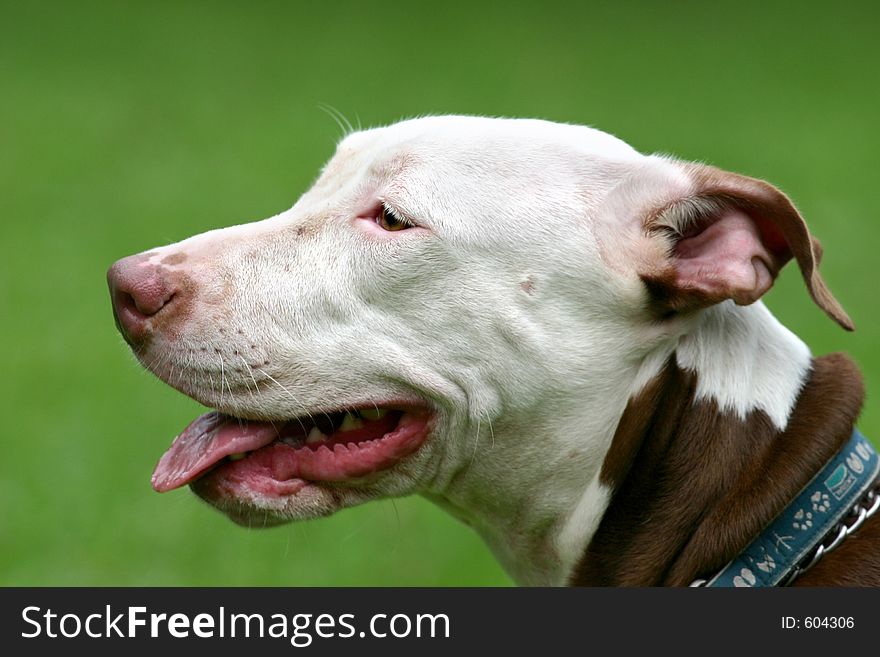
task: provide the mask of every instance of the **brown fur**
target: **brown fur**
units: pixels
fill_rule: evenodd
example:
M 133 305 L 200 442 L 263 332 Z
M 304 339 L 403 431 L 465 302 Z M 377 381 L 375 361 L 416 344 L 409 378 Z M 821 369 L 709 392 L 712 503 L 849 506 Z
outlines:
M 737 554 L 785 507 L 849 437 L 864 398 L 860 372 L 846 356 L 836 354 L 816 359 L 785 431 L 779 432 L 765 414 L 757 410 L 744 419 L 720 412 L 714 402 L 694 401 L 695 374 L 680 370 L 674 361 L 627 406 L 600 474 L 602 481 L 614 489 L 612 500 L 570 583 L 577 585 L 683 586 L 702 576 L 711 576 Z M 874 518 L 798 583 L 823 585 L 841 582 L 880 586 L 880 517 Z M 847 574 L 837 574 L 845 561 Z

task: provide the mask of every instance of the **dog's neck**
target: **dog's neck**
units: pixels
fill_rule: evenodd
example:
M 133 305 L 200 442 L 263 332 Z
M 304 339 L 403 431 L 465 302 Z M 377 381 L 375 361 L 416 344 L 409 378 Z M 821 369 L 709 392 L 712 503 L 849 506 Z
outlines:
M 686 585 L 698 577 L 713 574 L 741 551 L 796 495 L 849 438 L 864 398 L 860 373 L 847 357 L 837 354 L 812 360 L 802 343 L 775 320 L 762 306 L 739 309 L 722 309 L 707 314 L 697 332 L 681 340 L 674 359 L 626 406 L 599 478 L 613 490 L 609 504 L 569 582 L 580 585 Z
M 479 531 L 516 582 L 529 585 L 586 584 L 681 584 L 724 564 L 787 503 L 848 437 L 862 400 L 861 380 L 854 366 L 841 355 L 812 360 L 807 347 L 773 317 L 761 303 L 743 308 L 726 302 L 705 312 L 682 336 L 661 345 L 634 366 L 608 379 L 605 399 L 591 399 L 578 409 L 560 409 L 553 425 L 533 438 L 546 446 L 546 456 L 526 464 L 497 462 L 484 453 L 443 493 L 428 496 Z M 504 441 L 508 431 L 496 425 L 495 440 Z M 473 475 L 481 481 L 479 486 L 467 485 Z

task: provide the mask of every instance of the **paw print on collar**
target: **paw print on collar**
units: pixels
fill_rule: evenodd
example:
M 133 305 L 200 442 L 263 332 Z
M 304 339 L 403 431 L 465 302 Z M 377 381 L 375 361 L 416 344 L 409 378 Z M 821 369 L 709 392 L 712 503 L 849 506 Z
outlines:
M 828 494 L 817 490 L 810 498 L 813 511 L 819 513 L 826 513 L 830 508 L 830 499 Z
M 803 531 L 805 531 L 814 525 L 812 521 L 813 516 L 812 512 L 806 512 L 802 509 L 800 509 L 795 513 L 794 518 L 795 522 L 792 523 L 793 528 Z
M 774 559 L 770 554 L 765 551 L 763 556 L 763 560 L 756 563 L 757 568 L 766 573 L 769 573 L 776 568 L 776 563 Z

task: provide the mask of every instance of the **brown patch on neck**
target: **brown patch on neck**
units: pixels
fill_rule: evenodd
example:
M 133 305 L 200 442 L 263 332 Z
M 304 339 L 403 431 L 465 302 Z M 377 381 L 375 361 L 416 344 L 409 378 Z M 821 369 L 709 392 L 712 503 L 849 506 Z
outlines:
M 863 401 L 863 387 L 859 371 L 845 355 L 836 354 L 813 360 L 813 369 L 783 432 L 778 431 L 764 412 L 754 412 L 744 419 L 720 411 L 713 401 L 694 401 L 696 375 L 680 370 L 672 359 L 661 374 L 627 405 L 600 474 L 601 480 L 614 489 L 612 501 L 570 582 L 575 585 L 684 586 L 700 576 L 711 575 L 738 553 L 779 513 L 849 437 Z
M 636 397 L 630 399 L 620 421 L 600 472 L 600 482 L 614 489 L 618 488 L 618 484 L 626 479 L 636 457 L 642 448 L 653 451 L 664 450 L 679 423 L 679 417 L 686 409 L 687 403 L 694 395 L 696 376 L 680 369 L 670 360 L 659 375 L 652 380 Z M 651 441 L 644 445 L 650 435 Z

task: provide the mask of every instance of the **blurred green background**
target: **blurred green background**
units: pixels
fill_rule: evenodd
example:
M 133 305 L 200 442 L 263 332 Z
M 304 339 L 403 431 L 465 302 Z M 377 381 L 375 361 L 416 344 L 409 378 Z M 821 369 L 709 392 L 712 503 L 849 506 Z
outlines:
M 878 248 L 877 193 L 880 41 L 878 4 L 817 3 L 501 2 L 151 2 L 3 2 L 0 6 L 0 223 L 2 227 L 0 427 L 5 453 L 0 466 L 0 583 L 22 585 L 305 585 L 350 584 L 505 585 L 510 583 L 474 533 L 419 498 L 376 503 L 323 520 L 262 531 L 242 530 L 183 490 L 160 496 L 149 488 L 151 468 L 172 438 L 201 408 L 140 370 L 114 329 L 103 276 L 114 259 L 212 228 L 267 217 L 291 206 L 332 152 L 340 130 L 318 106 L 327 102 L 364 127 L 431 112 L 535 117 L 590 124 L 616 134 L 643 151 L 661 151 L 770 179 L 792 195 L 826 248 L 823 273 L 859 328 L 848 336 L 811 305 L 795 270 L 785 272 L 768 305 L 818 353 L 845 349 L 862 365 L 870 396 L 860 425 L 869 436 L 880 437 L 880 375 L 878 275 L 869 273 Z

